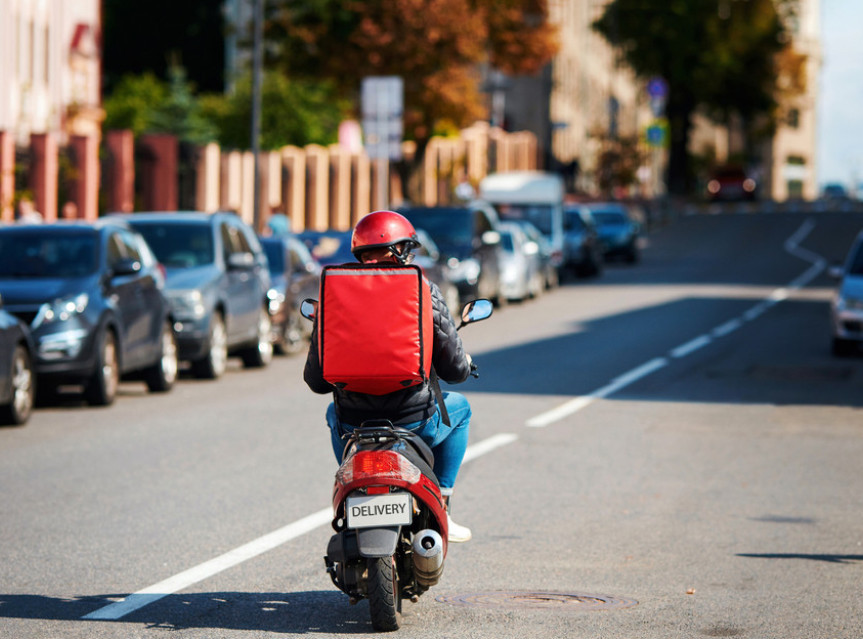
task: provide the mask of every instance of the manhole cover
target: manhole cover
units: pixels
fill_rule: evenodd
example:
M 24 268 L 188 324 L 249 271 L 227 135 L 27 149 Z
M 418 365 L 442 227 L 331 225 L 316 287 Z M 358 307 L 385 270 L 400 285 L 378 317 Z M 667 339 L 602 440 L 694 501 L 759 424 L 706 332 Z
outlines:
M 460 606 L 533 609 L 544 609 L 553 608 L 557 610 L 602 610 L 614 608 L 623 608 L 635 606 L 638 602 L 634 600 L 604 595 L 535 591 L 525 592 L 490 592 L 437 596 L 436 601 Z

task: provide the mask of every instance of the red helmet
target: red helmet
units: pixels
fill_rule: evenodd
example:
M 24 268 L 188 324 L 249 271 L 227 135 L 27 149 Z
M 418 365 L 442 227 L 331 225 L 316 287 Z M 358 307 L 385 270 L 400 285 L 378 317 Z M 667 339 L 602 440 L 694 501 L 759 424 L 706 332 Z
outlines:
M 379 210 L 371 213 L 362 218 L 356 225 L 352 235 L 351 250 L 355 257 L 359 260 L 359 254 L 367 249 L 390 248 L 397 258 L 405 258 L 412 249 L 421 245 L 413 226 L 405 217 L 398 213 L 386 210 Z M 404 254 L 397 250 L 395 246 L 402 243 L 407 244 Z

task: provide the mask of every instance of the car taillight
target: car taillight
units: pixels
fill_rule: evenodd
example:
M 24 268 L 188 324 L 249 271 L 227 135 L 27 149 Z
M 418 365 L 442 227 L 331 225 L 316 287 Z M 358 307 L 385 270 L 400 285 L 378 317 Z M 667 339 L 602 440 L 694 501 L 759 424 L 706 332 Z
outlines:
M 748 192 L 752 192 L 756 189 L 756 184 L 754 180 L 749 178 L 743 181 L 743 189 Z
M 391 451 L 360 451 L 345 461 L 336 473 L 336 480 L 343 485 L 365 479 L 388 480 L 400 480 L 411 484 L 419 481 L 422 471 L 403 456 Z

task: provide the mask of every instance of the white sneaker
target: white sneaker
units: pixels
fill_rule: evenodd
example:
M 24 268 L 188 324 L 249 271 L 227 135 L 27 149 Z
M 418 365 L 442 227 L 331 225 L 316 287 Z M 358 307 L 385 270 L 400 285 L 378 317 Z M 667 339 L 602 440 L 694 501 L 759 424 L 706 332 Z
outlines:
M 472 538 L 472 534 L 469 528 L 456 524 L 447 513 L 448 523 L 448 542 L 455 543 L 467 542 Z

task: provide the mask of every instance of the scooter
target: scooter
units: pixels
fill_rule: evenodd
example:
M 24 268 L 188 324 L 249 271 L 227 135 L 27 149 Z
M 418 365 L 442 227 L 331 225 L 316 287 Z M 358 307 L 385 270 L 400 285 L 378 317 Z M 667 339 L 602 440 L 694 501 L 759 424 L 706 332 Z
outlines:
M 437 584 L 442 574 L 448 546 L 448 522 L 445 502 L 432 469 L 434 461 L 432 451 L 420 437 L 383 419 L 367 420 L 345 437 L 347 441 L 342 463 L 336 474 L 333 495 L 333 535 L 328 544 L 325 560 L 326 569 L 335 586 L 347 594 L 352 604 L 368 598 L 372 625 L 376 631 L 390 631 L 399 629 L 402 603 L 406 599 L 414 602 L 431 587 Z M 467 324 L 485 319 L 492 314 L 492 302 L 482 299 L 468 303 L 463 309 L 459 329 Z M 303 315 L 313 320 L 315 310 L 311 299 L 303 303 Z M 478 377 L 476 366 L 471 364 L 471 375 Z

